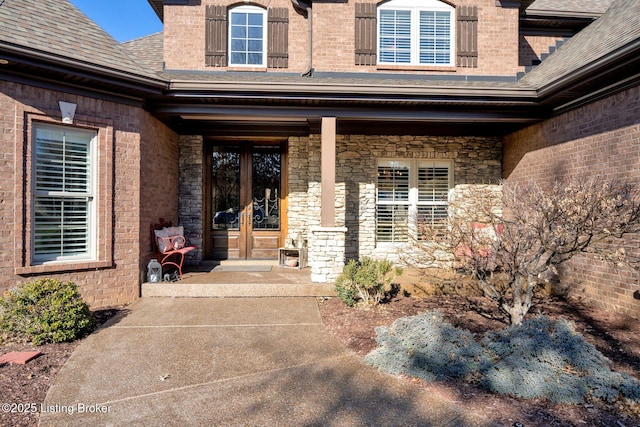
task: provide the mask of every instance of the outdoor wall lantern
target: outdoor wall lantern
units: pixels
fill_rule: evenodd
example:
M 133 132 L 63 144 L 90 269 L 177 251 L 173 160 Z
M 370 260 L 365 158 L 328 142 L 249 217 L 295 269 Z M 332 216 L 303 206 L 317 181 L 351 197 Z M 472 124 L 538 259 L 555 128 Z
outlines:
M 62 101 L 59 101 L 59 104 L 62 117 L 62 122 L 66 124 L 73 124 L 73 121 L 77 105 L 75 104 Z
M 151 283 L 157 283 L 161 282 L 162 278 L 162 267 L 160 263 L 155 259 L 151 259 L 147 267 L 147 281 Z

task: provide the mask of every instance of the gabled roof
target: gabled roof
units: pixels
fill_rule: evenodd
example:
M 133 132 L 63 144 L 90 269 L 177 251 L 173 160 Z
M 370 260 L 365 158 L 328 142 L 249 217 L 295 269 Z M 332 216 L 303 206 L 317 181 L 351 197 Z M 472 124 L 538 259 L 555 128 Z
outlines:
M 139 62 L 143 64 L 153 71 L 163 71 L 163 32 L 159 32 L 154 34 L 125 42 L 121 44 L 127 51 L 131 55 Z
M 628 55 L 637 62 L 640 48 L 640 0 L 616 0 L 600 18 L 595 21 L 568 41 L 533 70 L 521 79 L 521 83 L 537 87 L 542 93 L 562 81 L 583 79 L 588 75 L 593 77 L 597 68 L 607 69 L 607 61 L 618 60 L 624 55 Z
M 527 7 L 525 13 L 529 15 L 564 17 L 596 17 L 601 15 L 606 12 L 613 0 L 535 0 L 531 5 Z
M 65 57 L 110 68 L 141 75 L 150 75 L 147 71 L 130 57 L 116 40 L 69 2 L 65 0 L 4 0 L 0 6 L 0 43 L 24 47 L 61 57 Z
M 102 79 L 105 86 L 116 87 L 128 87 L 137 92 L 164 86 L 164 82 L 146 66 L 138 62 L 114 39 L 99 26 L 67 0 L 2 0 L 0 4 L 0 57 L 9 60 L 9 65 L 4 67 L 2 71 L 23 74 L 28 72 L 43 75 L 45 70 L 55 74 L 56 79 L 74 81 L 82 74 L 82 79 Z

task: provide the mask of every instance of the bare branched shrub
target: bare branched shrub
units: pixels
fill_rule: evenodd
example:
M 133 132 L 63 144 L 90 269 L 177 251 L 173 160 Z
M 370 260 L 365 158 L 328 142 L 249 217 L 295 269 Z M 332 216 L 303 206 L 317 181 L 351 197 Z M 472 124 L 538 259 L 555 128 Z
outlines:
M 415 258 L 409 265 L 459 269 L 477 279 L 485 294 L 497 302 L 513 324 L 520 324 L 531 307 L 534 288 L 545 274 L 556 271 L 557 266 L 581 253 L 592 253 L 619 266 L 634 264 L 635 260 L 629 259 L 623 248 L 614 242 L 627 234 L 640 232 L 640 194 L 628 184 L 621 181 L 608 181 L 600 176 L 588 179 L 579 179 L 542 186 L 533 182 L 522 184 L 505 182 L 498 186 L 467 186 L 454 193 L 451 199 L 449 217 L 445 224 L 428 224 L 416 219 L 418 232 L 413 243 Z

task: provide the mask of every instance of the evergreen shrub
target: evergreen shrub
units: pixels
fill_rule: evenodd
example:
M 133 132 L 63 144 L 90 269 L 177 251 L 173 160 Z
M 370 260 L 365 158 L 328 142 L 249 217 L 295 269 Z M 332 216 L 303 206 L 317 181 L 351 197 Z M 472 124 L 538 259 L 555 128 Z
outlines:
M 444 320 L 441 312 L 433 311 L 399 319 L 390 327 L 380 327 L 376 328 L 378 347 L 366 356 L 366 361 L 370 364 L 392 374 L 398 374 L 402 373 L 429 381 L 433 381 L 444 377 L 463 378 L 479 370 L 484 363 L 482 346 L 475 341 L 471 332 L 453 326 Z
M 83 336 L 91 331 L 95 324 L 93 316 L 88 306 L 83 300 L 76 285 L 71 282 L 61 282 L 56 279 L 45 278 L 33 281 L 6 292 L 0 300 L 0 332 L 5 339 L 21 341 L 30 341 L 35 345 L 72 341 Z
M 640 403 L 640 382 L 631 376 L 612 371 L 612 363 L 570 325 L 564 320 L 555 321 L 545 316 L 527 319 L 520 325 L 514 325 L 502 331 L 487 333 L 479 343 L 469 331 L 454 327 L 443 319 L 440 312 L 426 312 L 418 315 L 399 319 L 389 327 L 376 327 L 378 347 L 366 356 L 365 361 L 391 374 L 404 374 L 432 381 L 445 377 L 477 380 L 484 387 L 494 392 L 528 399 L 543 398 L 556 403 L 578 404 L 598 400 L 611 403 L 624 398 Z
M 360 261 L 350 260 L 336 280 L 335 287 L 338 296 L 347 306 L 352 307 L 359 303 L 365 306 L 369 306 L 379 304 L 385 296 L 387 287 L 390 285 L 395 276 L 401 274 L 403 270 L 398 267 L 394 268 L 392 263 L 387 260 L 374 260 L 365 256 Z

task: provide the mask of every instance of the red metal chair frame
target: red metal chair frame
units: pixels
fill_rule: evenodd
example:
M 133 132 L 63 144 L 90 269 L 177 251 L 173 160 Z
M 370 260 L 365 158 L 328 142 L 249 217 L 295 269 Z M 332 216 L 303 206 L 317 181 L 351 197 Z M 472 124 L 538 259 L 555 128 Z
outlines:
M 197 249 L 195 246 L 187 246 L 188 243 L 185 236 L 170 236 L 166 238 L 170 240 L 166 246 L 168 249 L 163 252 L 159 248 L 157 239 L 155 233 L 156 230 L 161 230 L 165 227 L 171 227 L 171 222 L 165 222 L 163 218 L 160 218 L 159 223 L 150 225 L 150 230 L 153 252 L 163 268 L 166 265 L 177 267 L 180 279 L 182 279 L 182 269 L 185 257 L 187 253 Z M 179 249 L 175 249 L 174 243 L 177 238 L 185 239 L 185 246 Z M 176 260 L 170 260 L 173 256 L 177 256 Z

